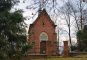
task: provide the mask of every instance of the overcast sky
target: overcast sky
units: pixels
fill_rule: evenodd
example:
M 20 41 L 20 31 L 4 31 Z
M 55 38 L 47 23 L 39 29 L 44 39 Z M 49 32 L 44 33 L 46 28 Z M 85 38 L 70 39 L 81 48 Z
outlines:
M 32 17 L 36 12 L 36 10 L 30 9 L 26 9 L 26 6 L 28 6 L 32 5 L 33 6 L 34 1 L 39 1 L 37 0 L 20 0 L 20 3 L 19 4 L 14 6 L 14 8 L 18 9 L 22 9 L 24 11 L 23 16 L 26 17 L 27 20 L 24 22 L 26 22 L 28 27 L 27 30 L 28 30 L 30 24 L 34 21 L 35 21 L 36 17 L 37 19 L 38 14 L 36 14 L 35 18 L 31 18 L 31 20 L 30 17 Z M 59 16 L 55 16 L 57 17 L 57 19 L 56 24 L 60 27 L 66 29 L 64 30 L 68 30 L 67 25 L 66 27 L 66 23 L 64 19 L 61 20 Z M 67 32 L 61 32 L 60 30 L 60 41 L 68 40 L 68 37 Z M 72 33 L 72 38 L 76 43 L 75 39 L 76 40 L 74 29 L 75 27 L 72 26 L 71 28 L 72 32 L 71 35 Z M 64 3 L 62 1 L 64 0 L 57 0 L 57 2 L 58 6 L 56 7 L 60 7 L 63 6 Z M 55 19 L 54 15 L 50 15 L 50 14 L 54 14 L 52 13 L 50 13 L 48 9 L 47 11 L 51 18 L 52 20 L 56 20 L 56 17 Z M 76 3 L 74 2 L 79 0 L 72 0 L 71 0 L 74 5 Z M 56 33 L 58 30 L 59 29 L 56 29 Z M 75 24 L 75 22 L 72 23 Z M 72 20 L 73 22 L 73 17 Z M 12 10 L 14 10 L 13 8 Z M 62 42 L 61 44 L 63 44 Z M 67 1 L 68 0 L 66 0 L 66 1 Z M 25 1 L 25 2 L 24 3 L 24 1 Z M 38 8 L 38 7 L 37 6 L 37 8 Z M 57 28 L 58 28 L 58 27 L 57 26 Z

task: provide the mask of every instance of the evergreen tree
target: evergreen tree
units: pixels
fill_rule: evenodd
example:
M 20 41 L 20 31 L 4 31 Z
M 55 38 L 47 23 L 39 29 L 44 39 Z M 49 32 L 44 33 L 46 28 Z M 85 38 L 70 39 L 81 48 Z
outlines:
M 80 51 L 87 51 L 87 25 L 85 25 L 83 30 L 80 30 L 77 32 L 77 36 L 79 40 L 79 44 L 80 48 L 79 47 Z
M 0 0 L 0 60 L 9 60 L 10 58 L 17 57 L 18 58 L 27 52 L 28 48 L 29 48 L 32 46 L 28 44 L 26 40 L 26 34 L 23 33 L 26 33 L 25 28 L 24 17 L 23 19 L 22 12 L 19 10 L 11 13 L 10 10 L 12 6 L 18 2 L 17 0 Z

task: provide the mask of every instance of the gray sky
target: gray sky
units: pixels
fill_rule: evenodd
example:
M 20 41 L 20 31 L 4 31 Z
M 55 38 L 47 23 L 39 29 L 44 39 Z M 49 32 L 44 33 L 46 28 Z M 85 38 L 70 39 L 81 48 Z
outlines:
M 31 18 L 31 19 L 28 18 L 32 17 L 36 13 L 36 10 L 33 10 L 33 9 L 26 9 L 26 6 L 30 6 L 31 5 L 33 6 L 33 4 L 34 2 L 32 2 L 37 0 L 26 0 L 25 3 L 23 3 L 24 0 L 20 0 L 21 2 L 19 4 L 14 6 L 14 8 L 16 8 L 16 9 L 22 9 L 24 12 L 23 15 L 24 17 L 26 17 L 27 19 L 25 22 L 26 22 L 28 27 L 27 30 L 28 30 L 29 26 L 31 23 L 34 22 L 38 15 L 38 14 L 36 14 L 35 18 Z M 56 20 L 57 19 L 56 24 L 61 28 L 63 28 L 64 30 L 68 30 L 67 26 L 66 26 L 66 23 L 64 19 L 60 19 L 60 17 L 59 16 L 56 16 L 57 18 L 54 17 L 54 15 L 50 15 L 50 14 L 54 14 L 49 12 L 49 10 L 47 11 L 48 13 L 49 14 L 52 20 Z M 64 32 L 60 31 L 60 43 L 61 41 L 68 40 L 68 35 L 67 35 L 67 32 L 64 31 Z M 71 27 L 72 32 L 71 33 L 72 34 L 72 40 L 74 40 L 76 42 L 76 36 L 75 36 L 75 31 L 74 31 L 75 30 L 75 27 L 74 26 Z M 57 4 L 59 5 L 57 7 L 60 7 L 63 6 L 64 3 L 63 3 L 63 0 L 57 0 Z M 73 4 L 75 4 L 75 1 L 78 1 L 78 0 L 71 0 Z M 56 29 L 56 32 L 58 31 L 58 29 Z M 75 22 L 72 23 L 75 25 Z M 71 22 L 73 21 L 73 17 Z M 61 46 L 63 43 L 61 43 Z M 12 9 L 13 11 L 14 9 Z M 38 1 L 38 0 L 37 1 Z M 67 1 L 67 0 L 66 1 Z M 29 20 L 28 19 L 29 19 Z M 57 27 L 58 28 L 58 27 Z

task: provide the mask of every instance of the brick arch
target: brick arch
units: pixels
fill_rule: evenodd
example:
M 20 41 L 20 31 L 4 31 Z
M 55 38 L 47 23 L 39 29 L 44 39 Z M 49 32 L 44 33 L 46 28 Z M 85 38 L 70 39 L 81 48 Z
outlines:
M 39 37 L 40 41 L 48 41 L 48 34 L 45 32 L 41 32 Z

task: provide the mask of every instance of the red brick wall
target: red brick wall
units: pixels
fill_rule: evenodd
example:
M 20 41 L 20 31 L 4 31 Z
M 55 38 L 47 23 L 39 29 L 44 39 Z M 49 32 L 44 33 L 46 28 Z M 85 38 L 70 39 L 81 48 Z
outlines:
M 39 37 L 42 32 L 43 32 L 47 33 L 48 37 L 47 48 L 46 52 L 47 50 L 47 54 L 55 54 L 56 52 L 56 45 L 55 44 L 57 43 L 55 43 L 57 39 L 57 37 L 55 31 L 55 26 L 45 11 L 42 11 L 41 13 L 33 24 L 30 28 L 29 31 L 29 35 L 31 32 L 31 35 L 29 37 L 29 41 L 33 42 L 31 41 L 35 42 L 34 49 L 33 49 L 35 53 L 36 51 L 36 54 L 39 54 L 40 52 L 40 41 Z M 43 23 L 44 21 L 44 27 L 43 25 L 42 21 Z M 32 33 L 33 33 L 33 34 L 32 35 Z M 50 43 L 49 44 L 49 42 L 50 42 Z
M 68 41 L 64 41 L 64 57 L 65 57 L 69 56 L 69 52 Z

